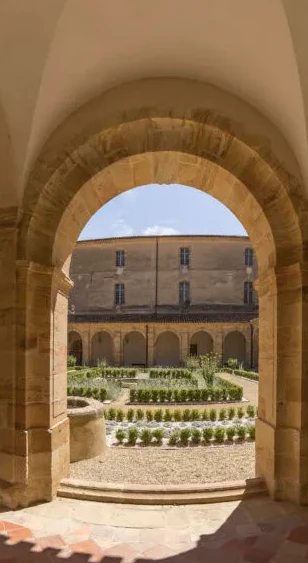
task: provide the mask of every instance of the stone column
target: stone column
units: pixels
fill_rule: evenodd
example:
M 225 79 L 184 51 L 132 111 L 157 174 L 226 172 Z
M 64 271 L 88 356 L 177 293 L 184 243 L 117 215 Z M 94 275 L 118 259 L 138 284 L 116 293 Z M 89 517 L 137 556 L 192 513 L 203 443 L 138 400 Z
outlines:
M 58 269 L 20 260 L 17 264 L 17 281 L 16 358 L 15 413 L 14 453 L 15 459 L 14 484 L 11 488 L 6 488 L 2 495 L 4 503 L 14 507 L 38 501 L 50 500 L 55 497 L 60 480 L 69 474 L 69 426 L 67 416 L 67 303 L 68 293 L 71 286 L 70 280 Z
M 15 396 L 16 374 L 16 273 L 17 239 L 18 212 L 17 208 L 0 209 L 0 359 L 1 365 L 0 388 L 0 481 L 8 486 L 16 480 L 17 471 L 15 453 Z M 0 486 L 0 502 L 10 506 L 10 499 L 6 497 L 4 487 Z
M 308 289 L 308 270 L 306 265 L 296 264 L 278 269 L 259 281 L 259 339 L 259 405 L 256 432 L 256 474 L 265 478 L 271 497 L 307 504 L 308 500 L 308 381 L 307 377 L 308 359 L 307 339 L 308 315 L 308 306 L 304 299 Z
M 153 367 L 154 363 L 154 346 L 155 338 L 154 327 L 150 325 L 148 327 L 148 367 Z
M 116 366 L 120 366 L 122 363 L 122 358 L 121 347 L 122 349 L 121 340 L 121 333 L 119 332 L 115 332 L 114 335 L 114 361 Z
M 189 348 L 189 334 L 187 330 L 182 332 L 181 333 L 181 341 L 180 360 L 182 365 L 185 365 L 188 354 Z
M 82 343 L 82 355 L 83 365 L 88 366 L 90 365 L 91 355 L 91 346 L 90 329 L 89 329 L 85 332 L 81 333 Z

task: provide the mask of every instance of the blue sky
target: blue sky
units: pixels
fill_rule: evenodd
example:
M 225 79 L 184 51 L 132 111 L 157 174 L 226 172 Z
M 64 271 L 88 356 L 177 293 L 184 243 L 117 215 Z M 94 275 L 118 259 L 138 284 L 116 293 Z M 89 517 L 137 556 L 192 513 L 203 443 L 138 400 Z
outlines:
M 180 185 L 158 185 L 152 184 L 130 190 L 118 196 L 102 207 L 90 220 L 80 235 L 79 240 L 124 236 L 143 235 L 201 234 L 232 235 L 247 235 L 244 227 L 228 209 L 214 198 L 194 188 Z

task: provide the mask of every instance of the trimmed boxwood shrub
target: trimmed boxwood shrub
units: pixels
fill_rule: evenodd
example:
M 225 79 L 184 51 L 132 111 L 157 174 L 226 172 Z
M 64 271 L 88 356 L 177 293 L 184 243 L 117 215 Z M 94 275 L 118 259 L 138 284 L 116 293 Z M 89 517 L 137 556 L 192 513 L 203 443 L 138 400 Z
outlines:
M 168 422 L 171 421 L 172 421 L 173 417 L 173 412 L 169 410 L 171 409 L 166 409 L 164 415 L 164 421 Z
M 206 443 L 209 443 L 213 437 L 214 432 L 212 427 L 207 427 L 203 429 L 203 438 Z
M 144 444 L 145 445 L 149 445 L 151 442 L 152 438 L 152 434 L 151 430 L 145 428 L 141 431 L 140 436 L 140 438 Z
M 152 433 L 152 434 L 156 441 L 158 445 L 161 445 L 164 437 L 164 430 L 162 429 L 156 428 Z
M 228 441 L 234 442 L 234 437 L 236 432 L 234 427 L 227 427 L 226 429 L 226 433 Z
M 217 419 L 217 413 L 216 409 L 210 409 L 209 414 L 209 419 L 212 421 L 216 421 Z
M 180 432 L 180 441 L 181 445 L 186 446 L 188 445 L 190 436 L 191 436 L 191 430 L 188 428 L 182 428 Z
M 182 413 L 182 419 L 185 423 L 186 422 L 191 420 L 191 413 L 190 409 L 184 409 Z
M 219 443 L 223 443 L 225 439 L 225 428 L 223 427 L 217 427 L 216 429 L 215 427 L 214 435 L 215 441 Z
M 174 414 L 174 421 L 178 422 L 182 421 L 182 413 L 181 409 L 175 409 Z
M 157 422 L 162 422 L 163 418 L 163 413 L 162 409 L 157 409 L 156 411 L 155 409 L 154 416 L 154 420 Z
M 241 419 L 244 417 L 244 411 L 242 407 L 239 407 L 237 410 L 237 416 L 240 420 Z
M 122 409 L 118 409 L 116 415 L 116 420 L 120 422 L 122 422 L 124 419 L 124 413 Z
M 119 428 L 116 432 L 116 438 L 118 442 L 118 443 L 122 444 L 124 440 L 126 437 L 126 432 L 124 430 L 120 429 Z
M 127 414 L 127 420 L 128 422 L 132 422 L 134 418 L 135 413 L 134 409 L 128 409 Z
M 243 426 L 238 426 L 237 428 L 237 432 L 238 440 L 240 441 L 244 441 L 246 437 L 246 428 Z
M 134 368 L 119 368 L 109 367 L 105 367 L 100 369 L 101 376 L 105 378 L 132 378 L 136 377 L 138 371 Z
M 133 427 L 132 427 L 128 429 L 128 444 L 133 445 L 135 445 L 139 435 L 139 432 L 137 428 Z
M 234 407 L 230 407 L 228 410 L 228 419 L 231 420 L 235 417 L 235 409 Z
M 202 420 L 205 421 L 209 420 L 209 414 L 207 409 L 204 409 L 202 413 Z
M 195 428 L 193 428 L 191 432 L 191 442 L 195 445 L 199 445 L 201 441 L 201 432 L 199 429 Z
M 144 419 L 145 413 L 143 409 L 137 409 L 136 413 L 137 419 L 138 420 L 142 420 Z
M 147 410 L 146 411 L 146 418 L 148 422 L 154 421 L 153 420 L 153 411 L 149 409 Z
M 248 428 L 249 437 L 254 440 L 255 440 L 255 427 L 254 425 L 250 425 Z
M 170 446 L 174 446 L 178 443 L 179 439 L 179 433 L 178 431 L 174 431 L 169 437 L 168 443 Z
M 255 416 L 255 409 L 253 405 L 248 405 L 246 411 L 248 417 L 250 418 L 254 418 Z

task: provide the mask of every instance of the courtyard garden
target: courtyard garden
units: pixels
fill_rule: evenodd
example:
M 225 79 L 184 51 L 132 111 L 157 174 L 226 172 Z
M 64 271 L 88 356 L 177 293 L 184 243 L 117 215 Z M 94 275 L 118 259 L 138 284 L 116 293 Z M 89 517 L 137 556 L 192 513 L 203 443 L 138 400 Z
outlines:
M 185 368 L 116 368 L 103 365 L 95 368 L 71 368 L 68 372 L 68 396 L 91 397 L 103 402 L 106 432 L 107 451 L 98 458 L 72 464 L 71 473 L 74 477 L 117 482 L 124 480 L 134 483 L 183 483 L 237 479 L 254 476 L 254 455 L 255 421 L 257 414 L 257 400 L 258 374 L 241 370 L 235 366 L 221 368 L 214 354 L 196 358 L 189 358 Z

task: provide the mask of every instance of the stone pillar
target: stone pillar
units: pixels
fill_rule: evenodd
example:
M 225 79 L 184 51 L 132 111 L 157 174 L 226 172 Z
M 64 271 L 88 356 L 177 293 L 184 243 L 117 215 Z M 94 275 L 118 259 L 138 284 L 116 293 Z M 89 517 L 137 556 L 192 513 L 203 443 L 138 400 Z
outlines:
M 87 330 L 89 331 L 81 333 L 82 345 L 82 361 L 83 365 L 88 366 L 90 365 L 90 361 L 92 360 L 91 355 L 91 344 L 90 329 Z
M 181 332 L 181 341 L 180 360 L 182 365 L 185 365 L 189 350 L 189 334 L 187 330 L 183 332 Z
M 251 367 L 251 346 L 252 332 L 249 325 L 248 329 L 244 331 L 244 333 L 246 341 L 246 356 L 244 369 L 250 369 Z
M 259 338 L 259 405 L 256 432 L 256 474 L 265 478 L 271 497 L 308 504 L 308 385 L 307 371 L 308 363 L 307 335 L 308 319 L 308 304 L 304 301 L 308 288 L 308 269 L 299 264 L 295 264 L 272 272 L 259 282 Z
M 150 324 L 148 327 L 148 367 L 153 367 L 154 363 L 154 345 L 155 339 L 154 326 L 153 328 Z
M 119 332 L 115 332 L 114 335 L 114 361 L 116 366 L 118 366 L 122 365 L 122 350 L 121 352 L 122 347 L 121 338 L 121 333 Z
M 40 501 L 49 500 L 55 497 L 60 480 L 69 474 L 69 426 L 67 416 L 67 303 L 68 293 L 71 286 L 70 280 L 58 269 L 20 260 L 17 264 L 16 366 L 14 454 L 14 469 L 12 485 L 1 490 L 2 502 L 11 507 L 21 506 Z
M 0 209 L 0 359 L 1 365 L 0 388 L 0 482 L 8 484 L 15 482 L 17 471 L 15 453 L 15 396 L 16 374 L 16 273 L 17 239 L 18 212 L 17 208 Z M 0 501 L 10 506 L 4 496 L 2 487 L 0 487 Z

